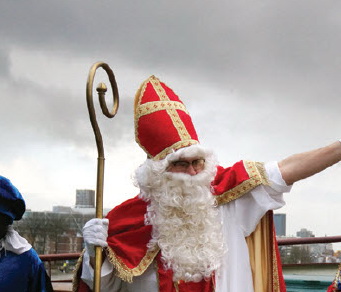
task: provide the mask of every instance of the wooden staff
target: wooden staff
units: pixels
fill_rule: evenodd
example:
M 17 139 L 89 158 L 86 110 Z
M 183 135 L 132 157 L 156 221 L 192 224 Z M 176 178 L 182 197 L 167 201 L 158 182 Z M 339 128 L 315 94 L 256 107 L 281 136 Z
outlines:
M 113 118 L 117 112 L 119 104 L 119 97 L 117 85 L 113 72 L 107 64 L 102 62 L 98 62 L 93 64 L 89 72 L 86 91 L 87 105 L 89 113 L 91 124 L 94 131 L 98 153 L 96 197 L 96 218 L 103 219 L 103 196 L 104 174 L 104 150 L 101 132 L 98 126 L 93 100 L 93 83 L 96 71 L 100 67 L 104 69 L 108 75 L 112 90 L 113 98 L 113 107 L 110 113 L 105 101 L 105 94 L 107 90 L 106 86 L 103 82 L 99 84 L 96 89 L 98 93 L 101 108 L 104 115 L 109 118 Z M 102 250 L 100 246 L 95 246 L 95 267 L 93 291 L 100 292 L 100 288 L 102 257 Z

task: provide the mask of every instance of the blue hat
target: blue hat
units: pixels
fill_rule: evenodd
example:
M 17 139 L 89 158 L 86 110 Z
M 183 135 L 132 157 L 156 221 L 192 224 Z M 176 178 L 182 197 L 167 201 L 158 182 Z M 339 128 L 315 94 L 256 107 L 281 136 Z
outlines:
M 6 215 L 11 219 L 11 224 L 15 220 L 20 220 L 25 212 L 25 202 L 22 196 L 18 190 L 6 177 L 0 176 L 0 213 Z

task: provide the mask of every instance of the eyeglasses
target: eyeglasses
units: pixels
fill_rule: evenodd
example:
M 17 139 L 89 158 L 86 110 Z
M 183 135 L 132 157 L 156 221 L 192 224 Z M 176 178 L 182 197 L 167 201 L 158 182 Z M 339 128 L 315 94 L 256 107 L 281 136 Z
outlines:
M 171 165 L 172 163 L 174 169 L 178 171 L 186 171 L 189 167 L 191 164 L 195 171 L 199 171 L 203 169 L 205 164 L 205 159 L 199 158 L 201 159 L 196 159 L 190 162 L 188 161 L 180 161 L 182 160 L 171 162 Z

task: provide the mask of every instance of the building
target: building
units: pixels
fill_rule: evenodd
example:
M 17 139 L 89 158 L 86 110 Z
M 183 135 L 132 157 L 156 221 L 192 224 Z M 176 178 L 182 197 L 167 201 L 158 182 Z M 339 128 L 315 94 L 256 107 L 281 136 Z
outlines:
M 95 208 L 95 191 L 93 190 L 83 189 L 81 190 L 76 190 L 76 201 L 75 208 Z
M 299 237 L 303 237 L 301 238 L 308 237 L 315 237 L 315 236 L 312 231 L 310 231 L 305 228 L 301 228 L 301 230 L 296 232 L 296 236 Z
M 277 236 L 286 236 L 286 214 L 285 214 L 277 213 L 279 214 L 274 214 L 274 221 L 276 233 Z

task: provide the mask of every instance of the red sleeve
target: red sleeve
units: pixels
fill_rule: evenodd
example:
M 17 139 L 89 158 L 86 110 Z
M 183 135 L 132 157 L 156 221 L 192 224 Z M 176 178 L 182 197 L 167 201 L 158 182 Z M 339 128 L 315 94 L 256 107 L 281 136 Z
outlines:
M 239 185 L 250 178 L 249 174 L 248 173 L 245 168 L 243 161 L 238 161 L 240 162 L 235 163 L 232 167 L 224 168 L 220 166 L 217 167 L 217 173 L 215 178 L 212 184 L 214 191 L 214 195 L 220 195 L 229 190 L 230 190 Z

